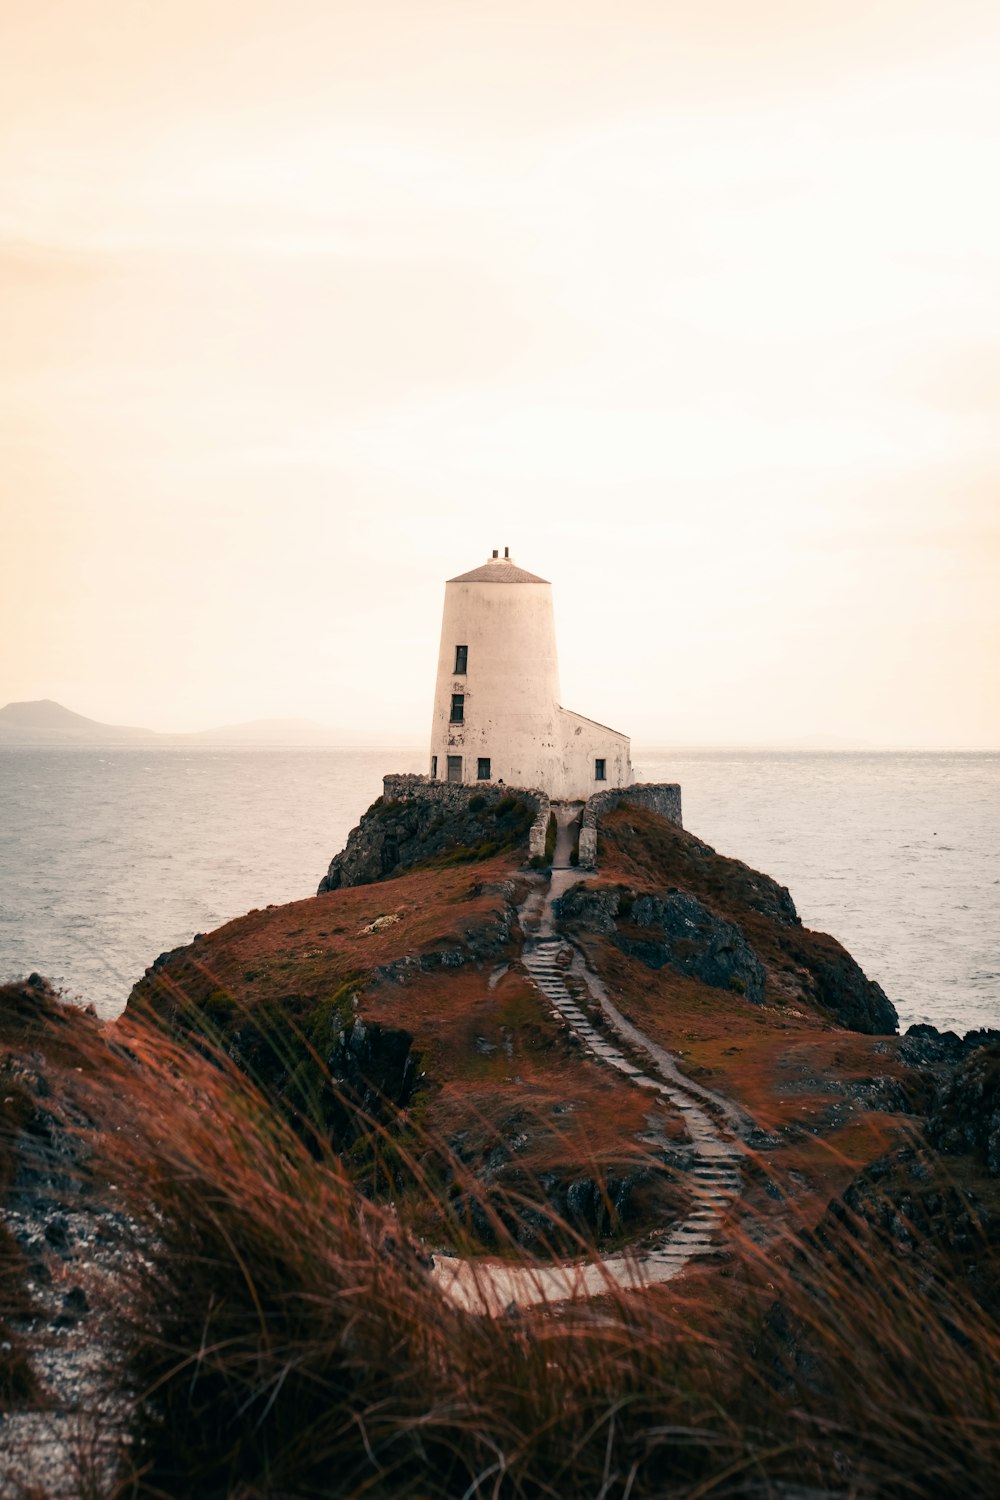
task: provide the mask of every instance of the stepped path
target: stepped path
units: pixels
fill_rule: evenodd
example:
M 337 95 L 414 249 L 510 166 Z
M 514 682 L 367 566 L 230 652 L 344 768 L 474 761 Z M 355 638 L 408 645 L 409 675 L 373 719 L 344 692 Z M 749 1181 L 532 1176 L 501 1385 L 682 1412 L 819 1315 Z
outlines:
M 695 1258 L 716 1252 L 724 1215 L 740 1191 L 742 1149 L 735 1137 L 748 1122 L 733 1104 L 683 1076 L 673 1057 L 625 1018 L 615 1006 L 598 975 L 588 965 L 581 950 L 556 932 L 553 905 L 570 885 L 595 876 L 571 866 L 570 858 L 580 806 L 556 803 L 558 835 L 549 885 L 535 890 L 521 908 L 521 925 L 526 935 L 522 963 L 557 1018 L 566 1024 L 592 1056 L 680 1113 L 690 1143 L 693 1210 L 650 1245 L 593 1259 L 530 1267 L 438 1256 L 433 1275 L 453 1300 L 476 1311 L 498 1314 L 512 1305 L 522 1307 L 602 1295 L 613 1288 L 634 1289 L 671 1280 Z M 585 1003 L 602 1023 L 588 1015 L 579 1000 L 584 991 L 590 997 Z

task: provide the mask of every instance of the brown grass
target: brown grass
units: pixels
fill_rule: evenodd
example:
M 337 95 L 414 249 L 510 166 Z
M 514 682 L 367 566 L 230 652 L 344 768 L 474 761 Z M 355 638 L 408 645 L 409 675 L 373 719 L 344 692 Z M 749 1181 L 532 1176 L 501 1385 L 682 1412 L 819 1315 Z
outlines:
M 635 882 L 657 890 L 674 885 L 695 896 L 719 916 L 738 925 L 765 968 L 768 1000 L 773 1004 L 807 1008 L 830 1020 L 852 960 L 835 937 L 776 919 L 785 892 L 774 880 L 739 861 L 716 853 L 687 831 L 640 807 L 623 803 L 602 819 L 599 854 L 603 882 Z
M 140 1021 L 109 1042 L 90 1028 L 83 1038 L 90 1064 L 50 1078 L 101 1125 L 89 1134 L 92 1173 L 115 1186 L 114 1201 L 128 1211 L 136 1249 L 131 1284 L 121 1301 L 119 1334 L 135 1403 L 132 1447 L 117 1496 L 257 1500 L 336 1495 L 461 1500 L 488 1495 L 513 1500 L 585 1496 L 609 1500 L 817 1494 L 912 1500 L 992 1497 L 1000 1454 L 999 1337 L 994 1318 L 967 1293 L 950 1249 L 921 1244 L 917 1225 L 905 1247 L 889 1232 L 842 1214 L 811 1234 L 786 1205 L 785 1242 L 761 1248 L 753 1222 L 724 1259 L 657 1290 L 493 1319 L 462 1313 L 444 1300 L 428 1277 L 425 1251 L 411 1241 L 393 1211 L 365 1199 L 336 1153 L 309 1143 L 223 1055 L 204 1056 Z M 486 1196 L 481 1201 L 507 1260 L 538 1264 L 519 1247 L 515 1221 L 525 1202 L 512 1190 L 505 1212 Z M 415 1135 L 402 1147 L 386 1123 L 367 1123 L 387 1152 L 443 1146 Z M 432 1212 L 447 1213 L 416 1151 L 408 1165 Z M 972 1225 L 976 1260 L 996 1263 L 997 1249 Z M 477 1185 L 459 1160 L 452 1171 L 467 1193 Z M 560 1232 L 582 1252 L 587 1240 L 563 1224 Z
M 617 1006 L 647 1035 L 673 1053 L 688 1076 L 741 1104 L 762 1129 L 783 1136 L 783 1142 L 768 1153 L 769 1171 L 802 1173 L 814 1199 L 813 1212 L 842 1190 L 856 1171 L 906 1135 L 912 1124 L 909 1116 L 867 1108 L 850 1095 L 850 1082 L 881 1076 L 900 1083 L 904 1093 L 917 1095 L 923 1087 L 898 1057 L 898 1040 L 846 1031 L 810 1006 L 754 1006 L 741 997 L 665 969 L 654 972 L 601 936 L 577 935 L 592 967 L 600 974 Z
M 779 1259 L 741 1241 L 730 1261 L 657 1291 L 492 1320 L 459 1312 L 442 1299 L 393 1217 L 360 1198 L 336 1157 L 311 1154 L 243 1077 L 137 1032 L 114 1085 L 118 1112 L 113 1172 L 142 1228 L 144 1250 L 124 1331 L 134 1383 L 146 1394 L 136 1414 L 138 1495 L 441 1497 L 638 1497 L 785 1494 L 787 1485 L 812 1486 L 822 1494 L 900 1497 L 992 1497 L 1000 1447 L 1000 1403 L 995 1376 L 1000 1346 L 996 1325 L 959 1288 L 909 1277 L 907 1263 L 862 1223 L 828 1224 L 819 1240 L 800 1234 Z M 531 1265 L 510 1235 L 506 1252 Z
M 507 857 L 424 872 L 244 917 L 197 943 L 139 986 L 144 1003 L 111 1038 L 88 1033 L 83 1074 L 63 1051 L 64 1083 L 102 1123 L 89 1137 L 93 1167 L 128 1210 L 136 1255 L 119 1322 L 135 1436 L 116 1496 L 296 1500 L 333 1495 L 386 1500 L 682 1500 L 710 1496 L 991 1500 L 1000 1463 L 1000 1334 L 995 1323 L 998 1252 L 975 1209 L 988 1196 L 972 1169 L 934 1162 L 927 1189 L 964 1217 L 957 1238 L 921 1218 L 904 1167 L 886 1176 L 887 1200 L 868 1185 L 864 1219 L 824 1211 L 855 1174 L 915 1129 L 915 1121 L 872 1110 L 844 1114 L 829 1080 L 905 1074 L 888 1042 L 840 1031 L 810 1001 L 773 929 L 766 936 L 771 1004 L 762 1008 L 662 970 L 656 975 L 597 938 L 586 946 L 622 1007 L 707 1083 L 741 1100 L 783 1143 L 760 1157 L 725 1255 L 658 1289 L 490 1319 L 458 1311 L 429 1278 L 426 1241 L 532 1268 L 554 1253 L 592 1252 L 594 1231 L 550 1213 L 539 1223 L 546 1173 L 571 1170 L 606 1184 L 614 1173 L 642 1170 L 649 1099 L 583 1058 L 522 978 L 510 972 L 491 990 L 487 965 L 378 977 L 398 959 L 458 946 L 495 920 L 499 899 L 481 886 L 512 874 Z M 351 1014 L 355 997 L 367 1021 L 408 1031 L 426 1077 L 404 1111 L 376 1099 L 369 1114 L 332 1085 L 309 1029 L 324 1006 Z M 702 882 L 688 840 L 669 831 L 630 841 L 627 858 L 608 840 L 609 878 L 664 881 L 664 860 L 678 860 L 685 886 L 743 926 L 750 873 L 734 864 Z M 226 1049 L 251 1017 L 279 1070 L 256 1079 L 236 1067 Z M 684 1199 L 668 1182 L 642 1204 L 643 1223 L 672 1216 Z M 285 1073 L 306 1055 L 320 1094 L 288 1092 Z M 352 1124 L 340 1143 L 316 1099 Z M 363 934 L 380 915 L 400 920 Z M 24 1044 L 47 1046 L 37 1029 Z
M 398 1211 L 430 1232 L 428 1194 L 415 1186 L 397 1151 L 374 1150 L 369 1134 L 354 1142 L 330 1093 L 317 1025 L 326 1008 L 408 1034 L 421 1077 L 402 1124 L 394 1122 L 394 1139 L 412 1155 L 443 1197 L 466 1192 L 455 1183 L 454 1163 L 501 1199 L 516 1191 L 544 1206 L 550 1191 L 584 1178 L 603 1184 L 634 1178 L 624 1224 L 611 1215 L 604 1236 L 613 1239 L 672 1221 L 687 1197 L 661 1170 L 650 1170 L 649 1148 L 637 1138 L 670 1125 L 670 1116 L 622 1078 L 593 1062 L 549 1011 L 523 974 L 512 970 L 490 984 L 491 963 L 476 962 L 467 946 L 487 935 L 503 912 L 503 899 L 487 887 L 513 874 L 501 858 L 463 870 L 409 872 L 382 886 L 361 887 L 250 914 L 199 940 L 139 986 L 129 1014 L 148 1014 L 171 1035 L 214 1039 L 233 1054 L 273 1101 L 306 1130 L 350 1151 L 346 1159 L 357 1183 L 380 1193 L 387 1162 Z M 415 958 L 464 949 L 467 962 L 455 967 L 422 969 Z M 447 1239 L 449 1225 L 435 1208 L 436 1233 Z M 386 915 L 398 919 L 373 931 L 364 931 Z M 386 978 L 385 970 L 404 959 L 403 972 Z M 516 938 L 500 956 L 516 957 Z M 480 1234 L 489 1227 L 477 1213 Z

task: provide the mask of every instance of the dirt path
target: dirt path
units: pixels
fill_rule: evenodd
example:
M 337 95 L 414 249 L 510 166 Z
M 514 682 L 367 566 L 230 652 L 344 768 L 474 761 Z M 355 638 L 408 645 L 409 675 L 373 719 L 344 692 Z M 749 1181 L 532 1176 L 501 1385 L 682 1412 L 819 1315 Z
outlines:
M 556 931 L 553 905 L 570 885 L 595 876 L 570 865 L 580 807 L 572 804 L 556 804 L 558 832 L 551 876 L 547 886 L 536 888 L 519 911 L 525 939 L 522 964 L 555 1014 L 597 1060 L 616 1070 L 682 1116 L 692 1153 L 690 1176 L 694 1205 L 687 1217 L 667 1230 L 655 1244 L 584 1261 L 527 1269 L 491 1261 L 438 1257 L 433 1274 L 452 1299 L 474 1310 L 496 1314 L 513 1304 L 520 1307 L 600 1295 L 613 1287 L 636 1289 L 674 1279 L 695 1257 L 711 1254 L 717 1249 L 722 1220 L 741 1189 L 741 1147 L 734 1137 L 747 1122 L 735 1105 L 683 1076 L 672 1055 L 624 1018 L 579 949 Z

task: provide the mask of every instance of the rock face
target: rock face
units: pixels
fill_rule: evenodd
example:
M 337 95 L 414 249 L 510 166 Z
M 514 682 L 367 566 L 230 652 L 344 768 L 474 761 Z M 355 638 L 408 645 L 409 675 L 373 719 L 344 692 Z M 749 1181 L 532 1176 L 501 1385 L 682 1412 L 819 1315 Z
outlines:
M 359 1107 L 370 1120 L 383 1117 L 387 1104 L 392 1111 L 406 1107 L 410 1102 L 420 1072 L 413 1051 L 413 1036 L 404 1030 L 357 1018 L 340 1036 L 326 1060 L 332 1079 L 349 1107 L 341 1124 L 341 1139 L 349 1135 L 354 1111 Z
M 119 1351 L 113 1349 L 109 1286 L 119 1307 L 127 1296 L 122 1279 L 129 1266 L 121 1241 L 129 1223 L 94 1172 L 93 1133 L 102 1127 L 87 1097 L 87 1076 L 99 1028 L 87 1014 L 62 1002 L 46 980 L 34 973 L 25 981 L 0 986 L 0 1320 L 0 1428 L 0 1493 L 77 1494 L 80 1474 L 66 1472 L 70 1452 L 98 1451 L 86 1415 Z M 31 1435 L 41 1407 L 45 1412 L 43 1441 Z M 114 1431 L 105 1409 L 102 1413 L 102 1443 Z
M 314 1006 L 299 1028 L 287 1015 L 277 1010 L 237 1012 L 225 1039 L 225 1050 L 238 1067 L 258 1084 L 308 1139 L 314 1134 L 332 1140 L 341 1150 L 349 1146 L 358 1132 L 359 1118 L 373 1122 L 389 1117 L 409 1104 L 420 1073 L 410 1031 L 355 1015 L 352 1005 L 352 991 L 349 986 L 343 995 Z
M 855 1031 L 876 1034 L 894 1034 L 898 1028 L 898 1013 L 878 983 L 869 979 L 854 959 L 837 943 L 828 939 L 825 950 L 808 952 L 802 960 L 811 970 L 817 1001 L 843 1025 Z
M 716 988 L 732 991 L 759 1005 L 767 1003 L 769 974 L 794 972 L 804 998 L 818 1003 L 848 1029 L 871 1033 L 893 1033 L 897 1023 L 896 1011 L 878 985 L 868 979 L 847 952 L 831 938 L 803 930 L 788 892 L 767 877 L 739 866 L 746 876 L 725 899 L 725 915 L 718 910 L 720 884 L 716 867 L 734 865 L 700 844 L 699 862 L 710 879 L 706 899 L 674 886 L 658 891 L 622 885 L 597 887 L 573 886 L 556 904 L 556 916 L 572 932 L 591 932 L 611 938 L 616 947 L 655 970 L 668 969 Z
M 616 945 L 644 959 L 718 987 L 728 987 L 758 1002 L 819 1007 L 844 1027 L 868 1034 L 895 1034 L 898 1024 L 897 1012 L 878 984 L 868 979 L 859 966 L 834 938 L 803 927 L 787 888 L 740 861 L 727 858 L 668 819 L 623 801 L 600 821 L 599 866 L 617 886 L 604 885 L 589 894 L 606 900 L 614 888 L 615 911 L 609 911 Z M 584 901 L 576 917 L 592 922 L 594 914 L 585 915 L 588 898 L 570 894 L 567 916 L 573 915 L 573 898 Z
M 526 842 L 540 804 L 534 794 L 488 785 L 481 788 L 439 783 L 420 789 L 419 795 L 382 796 L 363 816 L 359 825 L 350 833 L 345 849 L 335 856 L 318 889 L 318 894 L 358 885 L 371 884 L 423 864 L 444 865 L 483 858 Z
M 597 1244 L 609 1236 L 632 1230 L 642 1217 L 641 1192 L 651 1174 L 640 1169 L 626 1175 L 578 1176 L 552 1170 L 535 1179 L 503 1162 L 495 1163 L 477 1174 L 483 1186 L 499 1185 L 502 1193 L 492 1202 L 481 1190 L 457 1194 L 452 1201 L 454 1211 L 465 1221 L 483 1246 L 496 1247 L 500 1242 L 499 1227 L 523 1248 L 560 1247 L 564 1254 L 579 1253 L 579 1235 Z
M 971 1152 L 983 1161 L 991 1177 L 1000 1177 L 1000 1041 L 992 1041 L 969 1049 L 950 1075 L 940 1083 L 928 1119 L 928 1137 L 938 1149 L 947 1153 Z
M 662 895 L 624 889 L 592 891 L 582 884 L 571 889 L 556 906 L 557 917 L 569 925 L 607 933 L 621 950 L 656 970 L 667 967 L 716 988 L 732 990 L 756 1004 L 764 1004 L 765 969 L 738 926 L 717 916 L 693 896 L 676 890 Z

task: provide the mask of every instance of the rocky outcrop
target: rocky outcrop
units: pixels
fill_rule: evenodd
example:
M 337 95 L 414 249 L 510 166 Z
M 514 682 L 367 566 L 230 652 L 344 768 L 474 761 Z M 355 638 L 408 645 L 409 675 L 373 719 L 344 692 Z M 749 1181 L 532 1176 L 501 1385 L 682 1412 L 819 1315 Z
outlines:
M 695 894 L 673 887 L 656 892 L 622 885 L 592 888 L 582 884 L 572 887 L 555 906 L 556 917 L 572 931 L 588 931 L 609 937 L 619 949 L 655 969 L 667 968 L 717 989 L 729 989 L 756 1004 L 766 1003 L 769 971 L 794 972 L 803 998 L 822 1007 L 849 1029 L 867 1033 L 892 1033 L 897 1027 L 896 1011 L 878 984 L 868 979 L 850 955 L 834 939 L 802 929 L 787 889 L 741 865 L 736 900 L 730 893 L 725 917 Z M 700 846 L 699 861 L 708 867 L 713 860 L 727 867 L 736 862 L 720 860 L 708 846 Z M 732 920 L 734 907 L 741 912 L 741 921 Z M 719 881 L 705 880 L 708 890 Z
M 485 858 L 523 844 L 526 852 L 531 829 L 539 814 L 541 795 L 490 785 L 479 788 L 431 781 L 425 778 L 386 777 L 387 792 L 363 816 L 358 826 L 350 832 L 345 849 L 335 856 L 317 894 L 380 881 L 421 865 L 447 865 Z
M 753 1004 L 764 1004 L 766 971 L 739 927 L 716 916 L 695 897 L 676 890 L 660 895 L 620 887 L 593 891 L 582 884 L 574 887 L 556 904 L 556 916 L 572 930 L 586 929 L 610 935 L 618 948 L 656 970 L 667 967 L 710 986 L 742 994 Z
M 993 1041 L 965 1048 L 965 1054 L 950 1073 L 939 1084 L 928 1120 L 928 1137 L 937 1148 L 947 1154 L 971 1152 L 984 1164 L 990 1176 L 1000 1177 L 1000 1043 Z
M 869 1034 L 893 1034 L 899 1025 L 895 1009 L 878 984 L 870 980 L 836 939 L 803 927 L 787 888 L 740 861 L 725 857 L 666 818 L 624 800 L 603 817 L 601 825 L 601 866 L 608 876 L 638 893 L 645 892 L 662 900 L 676 891 L 695 899 L 716 918 L 735 927 L 765 971 L 769 1002 L 819 1007 L 842 1026 Z
M 326 1060 L 333 1082 L 345 1096 L 352 1111 L 359 1109 L 370 1119 L 382 1118 L 388 1105 L 392 1111 L 404 1108 L 410 1103 L 419 1074 L 418 1062 L 413 1051 L 413 1036 L 405 1030 L 366 1020 L 358 1017 L 340 1035 Z
M 923 1318 L 939 1295 L 943 1298 L 943 1310 L 950 1323 L 955 1292 L 970 1294 L 993 1319 L 1000 1310 L 1000 1201 L 987 1179 L 960 1172 L 925 1144 L 903 1146 L 865 1166 L 840 1197 L 833 1200 L 814 1234 L 815 1243 L 835 1253 L 842 1276 L 859 1282 L 876 1275 L 891 1297 L 898 1294 L 901 1276 L 921 1289 Z
M 646 1221 L 647 1213 L 641 1202 L 641 1192 L 653 1175 L 646 1169 L 603 1177 L 574 1175 L 554 1170 L 533 1178 L 512 1165 L 488 1168 L 475 1190 L 458 1193 L 452 1201 L 452 1210 L 483 1247 L 494 1248 L 506 1238 L 528 1250 L 557 1250 L 570 1255 L 580 1253 L 581 1242 L 597 1244 L 633 1231 Z
M 898 1027 L 898 1016 L 895 1008 L 879 984 L 866 976 L 860 966 L 840 944 L 824 935 L 808 934 L 812 942 L 792 950 L 797 961 L 808 970 L 812 983 L 812 993 L 816 1002 L 846 1028 L 868 1034 L 894 1034 Z
M 817 1243 L 836 1249 L 844 1271 L 856 1278 L 871 1274 L 871 1246 L 880 1245 L 896 1259 L 917 1264 L 924 1290 L 936 1286 L 950 1297 L 956 1285 L 963 1284 L 994 1317 L 1000 1308 L 1000 1162 L 1000 1031 L 969 1032 L 964 1038 L 921 1023 L 910 1028 L 895 1053 L 908 1071 L 894 1086 L 905 1094 L 893 1107 L 923 1120 L 922 1140 L 914 1130 L 910 1142 L 869 1163 L 830 1206 L 816 1233 Z M 857 1256 L 857 1241 L 867 1241 L 869 1254 Z
M 342 1150 L 373 1122 L 389 1118 L 409 1104 L 420 1073 L 410 1031 L 358 1016 L 353 1008 L 357 985 L 347 985 L 335 996 L 310 1008 L 289 1001 L 287 1012 L 265 1007 L 239 1014 L 225 1036 L 224 1046 L 231 1060 L 259 1086 L 306 1139 L 330 1140 Z M 300 1026 L 289 1014 L 298 1008 L 310 1011 Z
M 76 1456 L 90 1453 L 95 1486 L 106 1492 L 100 1469 L 124 1434 L 125 1403 L 107 1396 L 119 1373 L 120 1348 L 115 1347 L 113 1308 L 125 1306 L 134 1286 L 134 1266 L 123 1243 L 132 1225 L 96 1170 L 92 1141 L 106 1122 L 92 1095 L 98 1029 L 92 1017 L 60 999 L 49 983 L 34 973 L 26 981 L 0 986 L 0 1410 L 0 1494 L 77 1495 L 86 1487 Z
M 941 1031 L 931 1024 L 917 1023 L 910 1026 L 901 1041 L 900 1057 L 912 1067 L 941 1075 L 981 1047 L 1000 1046 L 1000 1029 L 975 1029 L 962 1036 L 951 1030 Z

